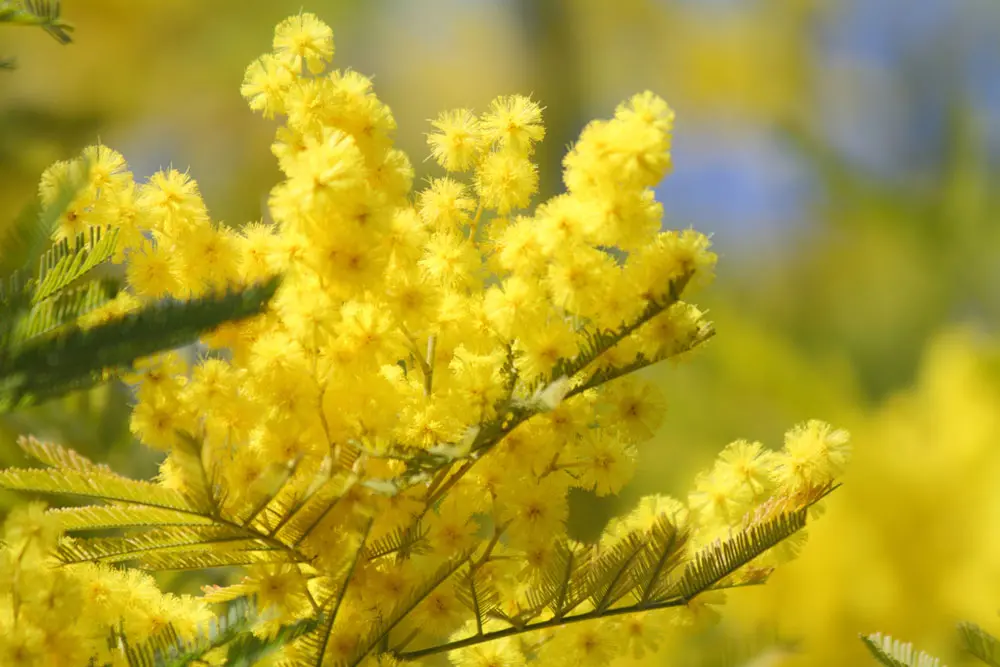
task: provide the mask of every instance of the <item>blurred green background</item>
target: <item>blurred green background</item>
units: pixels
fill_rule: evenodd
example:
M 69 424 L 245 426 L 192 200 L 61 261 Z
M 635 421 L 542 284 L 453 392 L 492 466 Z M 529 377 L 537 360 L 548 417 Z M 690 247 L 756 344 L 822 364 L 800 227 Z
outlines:
M 123 0 L 66 0 L 63 14 L 76 28 L 74 44 L 64 48 L 38 30 L 3 28 L 0 55 L 17 55 L 18 70 L 0 74 L 0 225 L 33 198 L 40 171 L 99 139 L 124 153 L 138 179 L 169 165 L 192 171 L 215 218 L 235 225 L 258 219 L 278 172 L 269 150 L 274 126 L 249 112 L 239 94 L 244 67 L 268 48 L 274 23 L 302 8 L 333 25 L 337 49 L 333 65 L 369 74 L 399 123 L 398 144 L 412 156 L 420 180 L 430 172 L 423 136 L 438 111 L 462 105 L 482 110 L 496 94 L 530 93 L 544 105 L 548 133 L 539 155 L 545 196 L 558 191 L 560 156 L 590 118 L 608 117 L 619 100 L 647 88 L 665 97 L 677 111 L 673 174 L 658 188 L 669 228 L 693 227 L 712 234 L 720 259 L 718 281 L 695 299 L 715 320 L 719 336 L 691 358 L 650 374 L 668 396 L 670 414 L 656 441 L 643 450 L 639 476 L 619 498 L 606 502 L 577 497 L 572 530 L 584 537 L 647 492 L 687 495 L 692 478 L 728 441 L 743 437 L 779 447 L 785 428 L 816 417 L 852 430 L 857 457 L 798 561 L 776 574 L 765 588 L 732 593 L 716 630 L 738 642 L 763 627 L 800 643 L 787 665 L 869 664 L 856 634 L 879 630 L 916 642 L 956 663 L 953 623 L 966 618 L 1000 631 L 1000 233 L 997 179 L 1000 154 L 1000 4 L 992 0 L 403 0 L 283 2 L 279 0 L 134 2 Z M 57 439 L 139 475 L 155 472 L 154 456 L 132 446 L 127 430 L 127 391 L 115 385 L 0 419 L 0 463 L 19 463 L 12 439 L 22 431 Z M 643 664 L 698 664 L 692 656 L 678 662 L 666 651 Z

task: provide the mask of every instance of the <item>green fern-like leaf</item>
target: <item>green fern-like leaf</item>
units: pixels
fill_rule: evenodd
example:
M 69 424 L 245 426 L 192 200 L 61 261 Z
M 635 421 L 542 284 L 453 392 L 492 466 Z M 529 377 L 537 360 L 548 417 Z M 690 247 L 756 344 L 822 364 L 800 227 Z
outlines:
M 120 476 L 90 471 L 85 472 L 67 469 L 0 469 L 0 488 L 18 491 L 77 496 L 111 502 L 119 502 L 171 510 L 189 514 L 203 515 L 178 491 L 147 482 L 128 479 Z
M 647 549 L 644 533 L 636 532 L 623 539 L 607 553 L 603 554 L 589 574 L 587 583 L 581 588 L 593 603 L 595 609 L 601 611 L 606 610 L 625 596 L 629 594 L 640 575 L 637 570 L 642 568 L 643 562 L 642 555 Z
M 36 258 L 40 257 L 49 243 L 57 216 L 40 215 L 38 202 L 33 202 L 23 208 L 0 236 L 0 279 L 0 296 L 10 289 L 5 285 L 16 271 L 27 265 L 29 271 Z M 66 179 L 56 197 L 56 207 L 60 204 L 65 207 L 87 183 L 82 179 Z
M 654 592 L 663 585 L 670 575 L 679 565 L 683 557 L 685 547 L 689 538 L 689 533 L 679 528 L 671 517 L 664 515 L 659 518 L 645 537 L 647 548 L 640 556 L 641 561 L 633 571 L 633 593 L 640 606 L 644 605 L 652 601 Z
M 0 309 L 0 360 L 11 343 L 11 332 L 32 304 L 38 280 L 31 272 L 37 263 L 43 268 L 54 256 L 51 251 L 43 253 L 58 220 L 89 184 L 90 165 L 85 159 L 79 163 L 80 168 L 71 170 L 70 176 L 62 182 L 51 204 L 41 211 L 37 203 L 25 208 L 0 240 Z M 85 234 L 79 241 L 86 241 Z
M 175 526 L 204 526 L 213 524 L 212 518 L 188 513 L 181 513 L 156 507 L 128 506 L 130 505 L 92 505 L 77 507 L 51 509 L 48 513 L 58 520 L 63 530 L 67 532 L 131 528 L 145 528 Z
M 521 612 L 516 619 L 511 619 L 512 624 L 519 624 L 537 617 L 547 608 L 551 608 L 554 616 L 561 619 L 571 608 L 567 601 L 572 582 L 579 576 L 580 569 L 586 564 L 588 552 L 583 552 L 562 540 L 555 545 L 552 563 L 541 572 L 539 584 L 528 590 L 527 597 L 529 607 Z
M 960 638 L 964 649 L 979 660 L 992 667 L 1000 667 L 1000 641 L 995 637 L 974 623 L 964 622 L 958 625 Z
M 34 436 L 20 436 L 17 441 L 18 446 L 29 456 L 45 465 L 56 468 L 86 473 L 93 472 L 102 475 L 118 476 L 110 467 L 105 464 L 96 463 L 72 449 L 66 448 L 54 443 L 38 441 Z
M 888 667 L 945 667 L 938 658 L 933 657 L 922 651 L 916 651 L 911 643 L 904 643 L 880 632 L 869 635 L 859 635 L 862 641 L 879 663 Z
M 257 664 L 269 655 L 274 653 L 282 647 L 300 637 L 314 631 L 323 622 L 321 617 L 305 619 L 283 627 L 274 634 L 266 638 L 262 638 L 247 632 L 242 633 L 233 641 L 229 644 L 226 659 L 226 667 L 250 667 Z
M 574 594 L 571 602 L 575 606 L 589 597 L 596 611 L 603 612 L 627 596 L 631 597 L 640 602 L 649 601 L 651 593 L 660 582 L 664 581 L 682 557 L 682 549 L 686 541 L 686 534 L 680 533 L 669 517 L 663 514 L 649 531 L 634 531 L 623 538 L 610 549 L 602 553 L 584 568 L 584 577 L 573 584 Z
M 424 545 L 423 541 L 426 536 L 426 531 L 422 528 L 420 522 L 400 528 L 377 540 L 368 545 L 364 551 L 363 557 L 367 560 L 373 560 L 393 554 L 406 558 L 415 553 L 422 553 Z
M 97 562 L 110 563 L 138 560 L 145 557 L 178 552 L 201 552 L 217 549 L 223 551 L 255 550 L 268 547 L 255 540 L 227 528 L 214 526 L 170 526 L 120 537 L 93 538 L 69 541 L 60 545 L 58 556 L 63 563 Z
M 5 364 L 1 371 L 10 374 L 38 371 L 56 376 L 81 375 L 98 369 L 125 366 L 135 359 L 165 349 L 171 349 L 190 342 L 199 335 L 227 321 L 250 317 L 257 314 L 277 289 L 278 279 L 273 279 L 245 290 L 229 291 L 220 295 L 211 295 L 187 301 L 167 300 L 150 304 L 119 319 L 84 330 L 76 330 L 56 341 L 27 346 Z
M 381 645 L 387 639 L 390 632 L 432 592 L 452 576 L 467 562 L 468 554 L 462 554 L 446 562 L 433 574 L 410 591 L 409 596 L 400 602 L 376 626 L 369 635 L 360 642 L 358 648 L 347 664 L 351 667 L 358 665 L 374 650 Z
M 60 327 L 73 323 L 82 316 L 111 301 L 120 291 L 121 283 L 114 279 L 91 280 L 77 287 L 60 291 L 51 297 L 36 303 L 24 317 L 19 320 L 11 334 L 11 341 L 25 341 L 49 334 Z
M 18 3 L 5 0 L 0 6 L 0 23 L 8 23 L 16 25 L 39 26 L 63 45 L 71 42 L 70 32 L 74 30 L 72 26 L 61 19 L 61 9 L 59 0 L 22 0 Z
M 665 597 L 678 597 L 684 600 L 689 600 L 719 583 L 764 552 L 780 543 L 805 526 L 808 508 L 804 507 L 791 512 L 784 512 L 760 522 L 755 522 L 726 539 L 698 552 L 691 563 L 686 567 L 679 581 L 668 588 Z
M 184 493 L 190 504 L 206 514 L 214 516 L 218 514 L 220 505 L 216 490 L 221 487 L 216 478 L 216 470 L 206 469 L 203 457 L 203 447 L 201 442 L 187 434 L 177 431 L 178 438 L 170 454 L 170 460 L 177 469 L 180 476 L 186 483 Z
M 226 612 L 199 629 L 199 635 L 194 640 L 186 640 L 180 637 L 172 626 L 168 626 L 147 641 L 135 646 L 130 646 L 123 632 L 117 631 L 112 634 L 108 644 L 124 653 L 130 667 L 185 667 L 202 664 L 202 660 L 207 653 L 219 648 L 226 647 L 226 667 L 249 667 L 255 665 L 297 638 L 314 630 L 322 619 L 318 618 L 305 619 L 283 627 L 265 637 L 257 637 L 251 630 L 260 618 L 253 599 L 239 599 L 230 604 Z
M 261 547 L 226 551 L 210 551 L 202 549 L 197 550 L 163 551 L 142 554 L 135 563 L 137 567 L 150 571 L 203 571 L 215 568 L 238 567 L 246 567 L 254 565 L 298 563 L 287 551 L 270 547 Z M 230 547 L 236 546 L 231 543 Z
M 115 252 L 117 241 L 117 230 L 92 227 L 87 232 L 78 234 L 72 247 L 68 240 L 64 240 L 48 251 L 40 258 L 37 285 L 32 296 L 32 302 L 36 304 L 53 296 L 84 276 L 95 268 L 111 259 Z
M 240 598 L 230 604 L 225 613 L 213 619 L 199 629 L 198 636 L 191 640 L 182 639 L 172 626 L 168 626 L 146 641 L 133 646 L 123 631 L 115 630 L 109 639 L 109 646 L 122 652 L 131 667 L 184 667 L 197 664 L 210 651 L 232 642 L 241 636 L 250 633 L 258 618 L 256 603 L 254 599 Z
M 123 317 L 85 330 L 71 329 L 50 338 L 30 341 L 15 353 L 0 357 L 0 412 L 35 403 L 76 389 L 91 386 L 105 379 L 107 369 L 127 369 L 136 359 L 192 342 L 200 335 L 226 322 L 251 317 L 261 312 L 278 287 L 278 277 L 240 291 L 230 291 L 220 295 L 211 295 L 187 301 L 166 300 L 153 303 Z
M 271 532 L 278 539 L 288 544 L 299 546 L 336 508 L 339 501 L 354 483 L 356 478 L 346 475 L 335 475 L 334 477 L 321 483 L 315 490 L 300 501 L 297 507 L 291 509 L 289 513 L 279 521 L 279 526 Z
M 678 577 L 672 573 L 682 561 L 687 532 L 678 529 L 669 515 L 663 515 L 648 531 L 629 534 L 605 551 L 558 544 L 548 566 L 542 571 L 539 583 L 534 584 L 524 593 L 529 605 L 513 615 L 495 609 L 488 615 L 508 623 L 509 627 L 474 634 L 442 644 L 410 650 L 394 649 L 393 654 L 401 660 L 413 660 L 527 632 L 555 629 L 566 624 L 686 605 L 692 598 L 707 590 L 762 583 L 769 569 L 745 570 L 740 578 L 733 575 L 759 555 L 804 527 L 808 509 L 836 487 L 829 485 L 804 490 L 791 496 L 778 496 L 763 504 L 745 520 L 744 527 L 727 540 L 719 542 L 697 553 Z M 588 598 L 593 604 L 592 609 L 577 611 Z M 633 603 L 624 603 L 630 595 Z
M 457 597 L 472 613 L 477 625 L 478 634 L 482 634 L 484 625 L 490 616 L 500 608 L 501 600 L 499 592 L 492 585 L 488 577 L 484 575 L 482 569 L 475 569 L 470 566 L 462 576 L 461 584 L 457 588 Z
M 649 531 L 635 531 L 625 536 L 609 549 L 599 550 L 594 548 L 587 550 L 574 549 L 565 544 L 557 545 L 551 564 L 541 573 L 539 585 L 532 588 L 527 595 L 530 606 L 516 621 L 521 622 L 536 617 L 545 609 L 550 609 L 554 618 L 564 618 L 589 598 L 596 613 L 603 613 L 627 597 L 631 597 L 640 607 L 654 601 L 651 592 L 660 587 L 681 560 L 687 534 L 679 531 L 668 516 L 662 515 Z
M 296 664 L 297 667 L 322 667 L 327 646 L 334 628 L 341 605 L 358 566 L 362 561 L 363 549 L 373 522 L 369 520 L 356 546 L 354 555 L 340 573 L 332 579 L 340 583 L 334 589 L 329 591 L 325 598 L 321 598 L 320 609 L 323 617 L 315 628 L 298 639 L 296 643 L 296 651 L 300 657 Z

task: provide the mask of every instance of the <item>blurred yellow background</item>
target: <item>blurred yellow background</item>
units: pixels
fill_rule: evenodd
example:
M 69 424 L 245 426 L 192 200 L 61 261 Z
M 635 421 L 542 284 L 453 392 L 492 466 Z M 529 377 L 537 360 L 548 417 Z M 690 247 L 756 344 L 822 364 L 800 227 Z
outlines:
M 700 296 L 720 335 L 692 358 L 651 374 L 670 399 L 670 414 L 654 446 L 643 450 L 639 476 L 618 499 L 575 498 L 573 531 L 592 536 L 606 518 L 653 491 L 685 497 L 693 476 L 730 440 L 748 437 L 778 448 L 785 428 L 818 417 L 852 431 L 856 457 L 797 561 L 777 573 L 766 587 L 731 593 L 718 628 L 736 642 L 764 626 L 799 644 L 787 665 L 872 665 L 856 633 L 888 632 L 956 662 L 954 623 L 967 618 L 1000 632 L 1000 224 L 997 179 L 1000 156 L 1000 4 L 991 0 L 483 0 L 199 1 L 65 0 L 64 15 L 76 27 L 73 44 L 63 47 L 36 29 L 2 28 L 0 56 L 16 55 L 19 69 L 0 73 L 0 227 L 33 198 L 40 171 L 99 139 L 124 153 L 138 179 L 168 165 L 191 170 L 215 219 L 236 225 L 259 219 L 278 172 L 269 150 L 274 128 L 249 112 L 238 90 L 246 65 L 267 49 L 274 23 L 304 8 L 335 27 L 335 64 L 370 75 L 399 123 L 398 144 L 412 156 L 420 180 L 428 173 L 424 136 L 438 111 L 462 105 L 481 110 L 498 94 L 530 93 L 544 105 L 548 132 L 539 156 L 544 196 L 558 191 L 560 156 L 590 118 L 608 116 L 621 98 L 648 88 L 668 99 L 677 112 L 673 174 L 657 189 L 667 212 L 665 225 L 711 232 L 720 256 L 719 279 Z M 49 435 L 139 474 L 155 471 L 152 454 L 132 448 L 125 420 L 126 391 L 114 385 L 0 420 L 0 464 L 19 460 L 9 445 L 20 431 Z M 700 664 L 664 651 L 642 664 Z

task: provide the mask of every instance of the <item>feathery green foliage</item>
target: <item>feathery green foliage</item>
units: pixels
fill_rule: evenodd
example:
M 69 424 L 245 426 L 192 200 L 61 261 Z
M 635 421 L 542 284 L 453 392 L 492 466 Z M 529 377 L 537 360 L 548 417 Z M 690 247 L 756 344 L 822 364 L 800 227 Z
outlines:
M 206 517 L 178 512 L 156 507 L 134 506 L 115 504 L 106 506 L 92 505 L 78 507 L 58 508 L 51 511 L 66 532 L 129 528 L 145 528 L 171 526 L 195 526 L 210 525 L 212 520 Z
M 608 551 L 594 547 L 582 549 L 565 544 L 560 545 L 557 556 L 540 576 L 541 582 L 526 594 L 531 606 L 512 616 L 495 609 L 489 591 L 468 587 L 462 597 L 472 612 L 507 622 L 510 627 L 483 633 L 481 622 L 475 635 L 430 648 L 395 652 L 400 659 L 417 659 L 427 655 L 463 648 L 488 641 L 576 622 L 664 608 L 683 606 L 702 592 L 764 583 L 769 571 L 743 570 L 744 566 L 782 540 L 804 527 L 809 506 L 827 494 L 819 492 L 788 511 L 773 511 L 765 516 L 749 517 L 743 528 L 727 540 L 700 551 L 678 579 L 671 575 L 681 560 L 687 534 L 664 515 L 647 531 L 628 534 Z M 592 603 L 587 611 L 572 613 L 588 600 Z
M 681 578 L 670 591 L 670 595 L 676 595 L 683 599 L 689 599 L 716 586 L 732 573 L 764 552 L 805 527 L 807 506 L 791 512 L 779 514 L 759 522 L 754 521 L 728 539 L 713 545 L 697 553 L 691 563 L 687 565 Z
M 432 592 L 458 571 L 466 562 L 469 554 L 459 554 L 442 565 L 430 576 L 409 592 L 408 596 L 399 601 L 392 610 L 359 644 L 358 648 L 346 664 L 350 667 L 354 667 L 359 664 L 374 650 L 388 640 L 389 633 Z M 323 654 L 319 653 L 315 667 L 322 667 Z
M 80 192 L 87 187 L 90 166 L 86 158 L 83 158 L 76 169 L 70 170 L 66 179 L 62 181 L 51 205 L 42 210 L 38 201 L 33 201 L 23 208 L 19 214 L 0 237 L 0 276 L 3 280 L 0 284 L 0 293 L 7 289 L 5 283 L 12 278 L 17 270 L 41 257 L 49 243 L 58 219 Z
M 398 650 L 400 658 L 415 658 L 522 632 L 607 616 L 684 605 L 702 592 L 764 582 L 766 575 L 743 566 L 805 525 L 808 507 L 827 494 L 828 488 L 806 498 L 778 499 L 745 521 L 743 528 L 724 541 L 700 550 L 680 574 L 675 575 L 688 539 L 687 531 L 663 515 L 647 531 L 633 531 L 608 548 L 559 546 L 558 553 L 527 597 L 531 605 L 511 617 L 498 608 L 496 592 L 477 575 L 478 564 L 469 552 L 450 560 L 386 614 L 358 646 L 352 666 L 377 647 L 385 648 L 392 629 L 444 581 L 456 576 L 461 601 L 473 613 L 479 631 L 475 636 L 428 649 Z M 276 536 L 254 517 L 230 517 L 212 491 L 217 486 L 204 466 L 197 438 L 185 437 L 187 460 L 180 462 L 188 479 L 203 479 L 205 486 L 181 492 L 119 476 L 65 448 L 22 437 L 22 449 L 51 468 L 40 470 L 7 470 L 0 472 L 0 487 L 17 490 L 76 495 L 104 501 L 107 505 L 71 508 L 52 512 L 67 532 L 124 529 L 123 536 L 73 538 L 62 543 L 57 554 L 62 563 L 129 563 L 148 570 L 192 570 L 239 565 L 308 564 L 312 558 L 298 552 L 294 543 Z M 291 629 L 306 654 L 321 658 L 335 624 L 344 589 L 329 594 L 319 608 L 325 619 Z M 345 588 L 356 564 L 391 554 L 407 559 L 421 532 L 404 529 L 368 544 L 359 544 L 342 584 Z M 503 620 L 509 628 L 482 632 L 487 619 Z M 319 495 L 330 508 L 338 502 L 347 486 L 340 486 L 341 494 Z M 284 508 L 290 514 L 300 513 L 309 502 Z M 226 617 L 218 621 L 219 627 L 228 627 Z M 283 526 L 289 526 L 288 517 L 280 517 Z M 247 640 L 243 644 L 266 649 Z M 586 611 L 576 611 L 587 601 Z
M 421 543 L 426 535 L 419 522 L 403 527 L 391 532 L 387 535 L 371 542 L 365 548 L 363 557 L 367 560 L 373 560 L 398 553 L 401 558 L 407 558 L 412 554 L 421 552 Z
M 115 475 L 114 471 L 105 464 L 96 463 L 84 456 L 71 449 L 66 448 L 54 443 L 40 441 L 33 436 L 22 436 L 18 438 L 17 444 L 28 456 L 49 467 L 88 473 L 93 472 L 103 475 Z
M 251 632 L 260 619 L 254 598 L 240 598 L 233 601 L 222 614 L 198 630 L 198 636 L 192 640 L 186 640 L 179 636 L 175 628 L 169 625 L 149 640 L 135 646 L 130 645 L 124 632 L 116 629 L 109 638 L 109 645 L 121 648 L 130 667 L 183 667 L 200 664 L 208 652 L 226 647 L 226 664 L 231 667 L 249 667 L 287 643 L 312 630 L 320 622 L 315 619 L 306 619 L 283 627 L 263 638 L 255 635 Z
M 964 649 L 979 660 L 992 667 L 1000 667 L 1000 641 L 995 637 L 976 624 L 969 622 L 962 622 L 958 627 L 960 639 Z
M 65 289 L 33 306 L 27 316 L 16 323 L 11 339 L 20 340 L 36 339 L 72 322 L 112 300 L 118 293 L 122 285 L 117 279 L 96 279 L 85 283 L 79 287 Z
M 201 334 L 227 322 L 254 316 L 261 312 L 278 287 L 279 279 L 274 279 L 245 289 L 183 301 L 167 299 L 149 304 L 120 318 L 85 329 L 70 327 L 52 338 L 32 339 L 13 352 L 6 350 L 0 361 L 0 411 L 16 409 L 74 390 L 91 386 L 109 378 L 109 372 L 127 369 L 136 359 L 192 342 Z
M 72 495 L 110 502 L 119 502 L 197 514 L 198 512 L 180 492 L 153 483 L 128 479 L 121 476 L 61 469 L 5 469 L 0 472 L 0 487 L 12 490 L 39 493 Z
M 46 252 L 46 247 L 59 218 L 68 208 L 76 197 L 88 186 L 91 166 L 85 157 L 76 168 L 69 170 L 68 177 L 61 182 L 53 202 L 43 209 L 36 203 L 28 205 L 0 238 L 0 249 L 4 250 L 0 256 L 0 346 L 11 345 L 10 331 L 15 328 L 14 323 L 33 305 L 43 300 L 35 296 L 35 288 L 41 277 L 31 274 L 35 265 L 39 266 L 39 272 L 48 271 L 57 260 L 89 250 L 86 246 L 87 235 L 79 235 L 71 251 L 68 242 L 60 243 L 57 248 Z M 68 267 L 64 265 L 60 270 L 65 271 Z
M 75 282 L 99 265 L 111 259 L 116 249 L 117 231 L 113 230 L 105 232 L 99 227 L 91 227 L 87 233 L 78 235 L 72 248 L 67 240 L 63 240 L 48 251 L 38 260 L 39 271 L 31 298 L 32 304 L 37 304 L 54 295 Z
M 904 643 L 887 635 L 880 633 L 875 633 L 870 635 L 859 635 L 862 641 L 879 663 L 888 667 L 944 667 L 939 660 L 922 651 L 916 651 L 911 643 Z
M 0 5 L 0 23 L 8 23 L 14 25 L 39 26 L 61 43 L 66 44 L 72 41 L 68 33 L 73 30 L 72 26 L 61 19 L 61 4 L 59 0 L 4 0 Z
M 73 30 L 73 26 L 61 19 L 61 6 L 59 0 L 0 0 L 0 24 L 40 27 L 49 34 L 61 44 L 67 44 L 72 41 L 69 33 Z M 0 69 L 13 69 L 16 65 L 14 59 L 10 57 L 0 60 Z

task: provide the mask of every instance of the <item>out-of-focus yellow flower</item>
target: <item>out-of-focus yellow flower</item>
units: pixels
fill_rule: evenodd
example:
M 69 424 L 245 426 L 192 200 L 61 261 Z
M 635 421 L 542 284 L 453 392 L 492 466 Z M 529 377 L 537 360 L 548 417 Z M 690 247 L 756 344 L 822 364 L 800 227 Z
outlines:
M 802 639 L 801 651 L 790 658 L 789 665 L 831 666 L 871 659 L 856 637 L 858 633 L 880 631 L 909 640 L 951 664 L 955 659 L 954 623 L 959 620 L 974 620 L 990 631 L 1000 599 L 999 535 L 989 528 L 1000 521 L 1000 494 L 995 483 L 1000 464 L 1000 410 L 1000 378 L 997 347 L 965 331 L 951 331 L 938 336 L 928 348 L 915 386 L 891 398 L 861 425 L 854 426 L 855 454 L 843 488 L 837 490 L 822 521 L 810 530 L 810 541 L 798 560 L 777 572 L 767 586 L 731 602 L 731 608 L 750 623 L 774 618 L 785 636 Z M 833 434 L 807 425 L 791 435 L 794 447 L 817 453 Z

